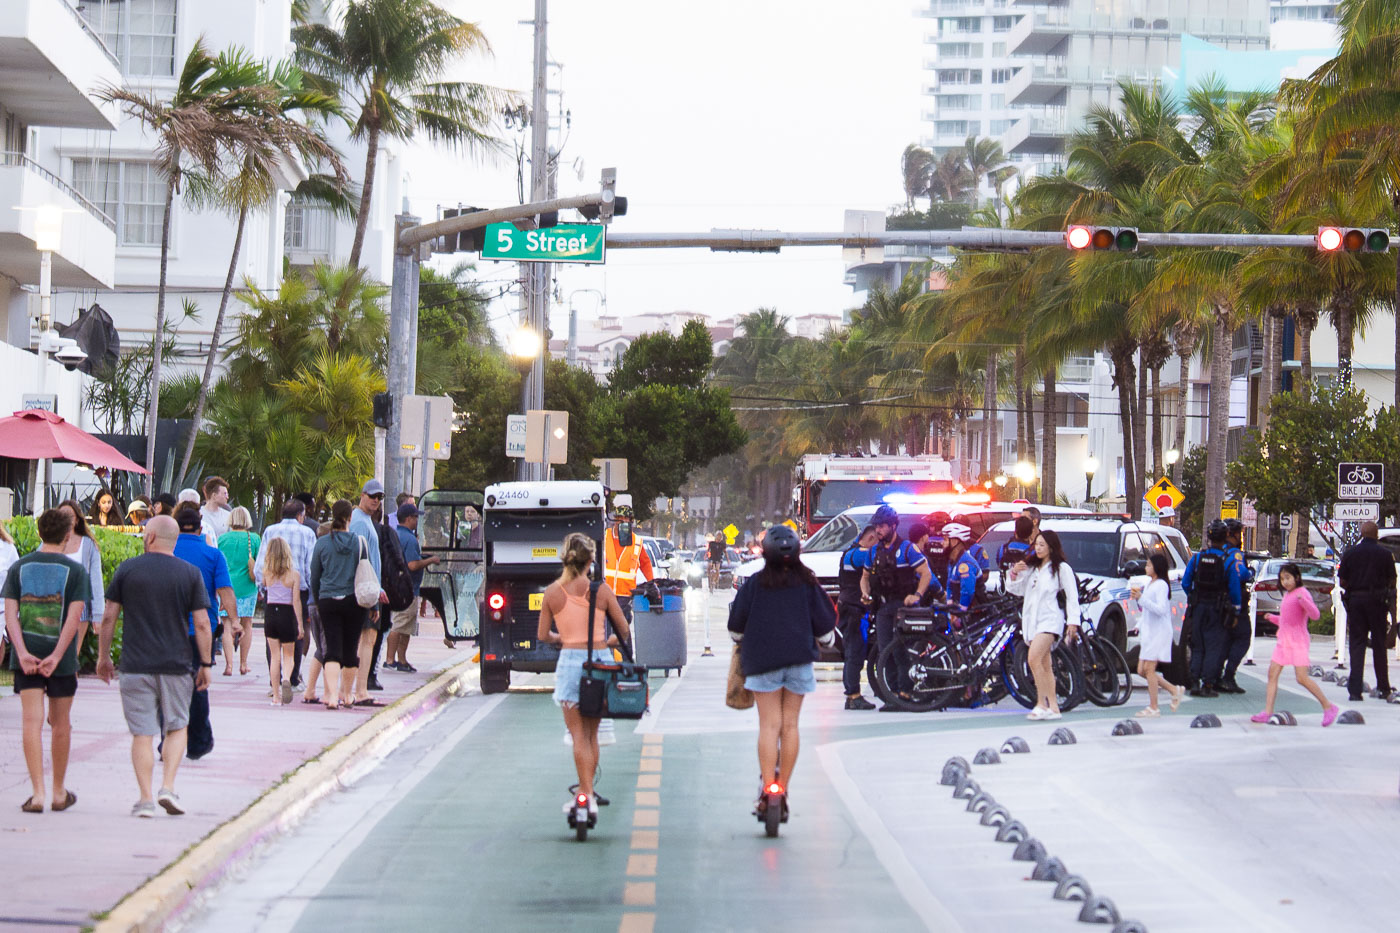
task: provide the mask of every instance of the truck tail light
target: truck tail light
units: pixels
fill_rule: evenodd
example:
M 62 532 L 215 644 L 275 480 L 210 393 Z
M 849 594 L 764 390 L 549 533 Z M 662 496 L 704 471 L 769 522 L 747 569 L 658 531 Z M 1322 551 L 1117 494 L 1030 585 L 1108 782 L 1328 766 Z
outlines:
M 491 592 L 487 598 L 487 604 L 493 621 L 502 621 L 504 617 L 504 611 L 506 604 L 506 598 L 504 594 L 500 592 Z

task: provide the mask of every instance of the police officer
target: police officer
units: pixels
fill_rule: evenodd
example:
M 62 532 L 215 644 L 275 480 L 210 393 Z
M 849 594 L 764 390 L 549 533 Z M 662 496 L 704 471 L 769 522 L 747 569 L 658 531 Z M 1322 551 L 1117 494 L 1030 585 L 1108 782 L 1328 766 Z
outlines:
M 1216 682 L 1223 665 L 1225 641 L 1225 622 L 1229 613 L 1238 614 L 1242 603 L 1242 591 L 1237 566 L 1226 554 L 1227 526 L 1218 519 L 1211 523 L 1207 531 L 1209 546 L 1192 557 L 1182 577 L 1182 587 L 1188 597 L 1187 617 L 1190 628 L 1190 694 L 1195 697 L 1217 697 Z
M 942 586 L 946 586 L 949 564 L 946 547 L 946 539 L 943 534 L 943 528 L 951 522 L 951 516 L 946 512 L 939 511 L 930 514 L 925 521 L 929 530 L 929 539 L 922 548 L 929 563 L 932 576 Z
M 897 534 L 898 515 L 892 507 L 883 504 L 876 511 L 872 519 L 878 541 L 869 552 L 869 563 L 863 570 L 860 584 L 863 604 L 869 606 L 877 595 L 881 601 L 875 616 L 878 649 L 882 650 L 892 641 L 897 612 L 904 607 L 918 605 L 931 584 L 931 575 L 927 560 L 920 551 Z M 910 684 L 907 672 L 902 666 L 895 672 L 896 690 L 908 699 Z M 898 707 L 888 704 L 881 711 L 896 711 Z
M 1347 685 L 1350 702 L 1361 702 L 1366 647 L 1368 643 L 1372 649 L 1377 695 L 1388 699 L 1391 692 L 1389 680 L 1386 641 L 1388 608 L 1394 605 L 1397 576 L 1392 555 L 1378 543 L 1378 525 L 1368 521 L 1361 525 L 1361 541 L 1345 550 L 1338 568 L 1338 576 L 1343 591 L 1342 598 L 1347 614 L 1347 629 L 1351 667 Z
M 975 599 L 985 595 L 985 577 L 983 569 L 974 552 L 968 546 L 972 533 L 968 526 L 958 523 L 951 523 L 943 529 L 948 542 L 949 564 L 948 598 L 965 609 L 970 607 Z
M 1246 691 L 1236 683 L 1236 673 L 1250 645 L 1253 621 L 1250 617 L 1247 599 L 1242 599 L 1241 610 L 1225 620 L 1224 674 L 1218 681 L 1218 690 L 1223 693 L 1242 694 Z M 1248 592 L 1247 586 L 1254 580 L 1254 572 L 1247 562 L 1242 546 L 1243 523 L 1236 519 L 1226 520 L 1227 542 L 1226 553 L 1241 581 L 1242 595 Z
M 876 706 L 861 695 L 861 671 L 868 654 L 866 638 L 862 630 L 862 621 L 867 611 L 862 599 L 861 579 L 869 561 L 870 551 L 877 539 L 874 526 L 867 525 L 841 556 L 838 575 L 838 626 L 843 642 L 844 657 L 843 681 L 846 697 L 845 710 L 873 710 Z
M 908 529 L 908 541 L 921 552 L 929 562 L 931 577 L 929 587 L 921 604 L 925 606 L 932 605 L 935 600 L 941 601 L 944 597 L 944 591 L 942 583 L 933 571 L 933 558 L 930 552 L 933 536 L 928 526 L 920 522 L 914 522 Z M 946 544 L 941 542 L 938 546 L 940 556 L 946 561 Z
M 1013 538 L 1005 543 L 998 552 L 998 567 L 1004 580 L 1007 571 L 1017 563 L 1025 560 L 1033 554 L 1031 540 L 1035 530 L 1034 522 L 1027 516 L 1023 514 L 1015 518 Z

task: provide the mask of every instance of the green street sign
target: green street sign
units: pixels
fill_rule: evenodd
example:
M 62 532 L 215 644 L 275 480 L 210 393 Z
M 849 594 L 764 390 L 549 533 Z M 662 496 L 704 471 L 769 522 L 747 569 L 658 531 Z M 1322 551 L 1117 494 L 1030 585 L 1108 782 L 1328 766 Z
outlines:
M 486 226 L 485 240 L 481 253 L 483 259 L 523 261 L 585 263 L 603 263 L 605 250 L 605 227 L 600 224 L 561 224 L 545 229 L 520 230 L 511 223 L 497 223 Z

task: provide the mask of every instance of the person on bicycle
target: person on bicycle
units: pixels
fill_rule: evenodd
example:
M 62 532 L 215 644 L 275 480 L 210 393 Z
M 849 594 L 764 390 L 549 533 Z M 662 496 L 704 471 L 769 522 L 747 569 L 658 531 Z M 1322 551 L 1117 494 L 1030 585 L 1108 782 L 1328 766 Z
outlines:
M 1028 662 L 1035 684 L 1037 704 L 1027 718 L 1034 721 L 1060 719 L 1061 715 L 1052 665 L 1051 651 L 1062 634 L 1072 644 L 1078 637 L 1080 614 L 1077 577 L 1065 558 L 1060 539 L 1054 531 L 1044 530 L 1035 537 L 1033 555 L 1027 560 L 1019 562 L 1010 570 L 1007 585 L 1009 591 L 1022 597 L 1022 635 L 1028 647 Z M 1060 603 L 1061 594 L 1064 600 L 1063 609 Z
M 949 599 L 967 610 L 977 598 L 985 596 L 984 569 L 969 546 L 972 532 L 968 526 L 958 523 L 951 523 L 942 529 L 948 543 L 949 566 L 947 589 Z
M 611 648 L 630 637 L 629 626 L 615 595 L 606 582 L 600 585 L 594 598 L 594 617 L 589 620 L 590 574 L 595 565 L 596 542 L 584 533 L 569 534 L 562 545 L 562 575 L 544 590 L 537 632 L 538 641 L 561 646 L 555 676 L 554 701 L 559 705 L 570 736 L 578 778 L 578 792 L 588 796 L 590 812 L 596 814 L 599 801 L 594 789 L 594 778 L 599 762 L 598 731 L 601 719 L 582 716 L 579 707 L 579 684 L 588 655 L 589 627 L 593 627 L 593 662 L 613 663 Z M 567 814 L 574 805 L 573 796 L 563 809 Z M 607 635 L 607 621 L 611 622 L 615 635 Z
M 863 571 L 861 581 L 862 603 L 869 606 L 877 595 L 882 602 L 876 611 L 877 646 L 881 651 L 892 641 L 897 615 L 900 608 L 918 606 L 931 585 L 931 573 L 926 559 L 920 551 L 897 534 L 898 514 L 892 507 L 883 504 L 875 512 L 871 523 L 876 530 L 877 542 L 871 550 L 868 564 Z M 895 689 L 904 699 L 911 699 L 908 672 L 902 668 L 895 672 Z M 888 704 L 880 711 L 898 711 L 898 707 Z
M 874 527 L 867 525 L 842 555 L 839 566 L 838 579 L 838 626 L 843 642 L 843 685 L 846 697 L 845 710 L 873 710 L 876 706 L 862 696 L 861 689 L 861 671 L 868 655 L 867 641 L 862 629 L 862 622 L 867 610 L 861 599 L 860 581 L 876 538 Z
M 709 587 L 712 591 L 718 588 L 726 546 L 724 541 L 720 534 L 717 532 L 707 537 L 706 554 L 708 569 L 708 579 Z
M 836 613 L 814 573 L 800 561 L 800 541 L 791 527 L 776 525 L 768 529 L 763 545 L 764 568 L 743 584 L 731 604 L 728 625 L 733 640 L 740 646 L 745 688 L 754 693 L 759 716 L 758 757 L 760 769 L 757 814 L 766 806 L 764 788 L 770 779 L 788 791 L 799 750 L 798 720 L 803 697 L 816 689 L 814 663 L 818 657 L 818 644 L 829 647 L 835 643 Z

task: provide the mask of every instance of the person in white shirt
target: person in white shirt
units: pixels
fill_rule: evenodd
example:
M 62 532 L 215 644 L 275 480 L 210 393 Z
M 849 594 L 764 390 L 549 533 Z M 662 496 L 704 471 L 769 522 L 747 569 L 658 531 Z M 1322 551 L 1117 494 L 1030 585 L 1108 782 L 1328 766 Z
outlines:
M 1034 721 L 1061 719 L 1050 652 L 1062 634 L 1072 643 L 1078 638 L 1080 612 L 1076 576 L 1065 558 L 1060 539 L 1054 531 L 1043 530 L 1035 538 L 1033 544 L 1034 556 L 1015 565 L 1008 573 L 1007 590 L 1022 597 L 1022 635 L 1029 647 L 1028 662 L 1036 686 L 1037 704 L 1027 718 Z M 1063 610 L 1058 601 L 1062 592 L 1065 602 Z
M 1141 609 L 1139 624 L 1140 642 L 1140 653 L 1137 672 L 1147 681 L 1149 705 L 1134 714 L 1141 719 L 1160 716 L 1158 705 L 1158 683 L 1162 684 L 1171 696 L 1170 707 L 1174 713 L 1181 703 L 1182 688 L 1167 681 L 1157 670 L 1159 662 L 1170 663 L 1173 643 L 1173 629 L 1171 616 L 1169 570 L 1167 558 L 1163 553 L 1150 554 L 1147 569 L 1149 579 L 1143 588 L 1132 587 L 1129 592 Z
M 227 483 L 221 476 L 211 476 L 203 485 L 205 503 L 201 510 L 202 527 L 201 532 L 211 545 L 217 547 L 218 538 L 229 530 L 229 521 L 231 514 L 228 506 L 229 498 L 229 488 Z

